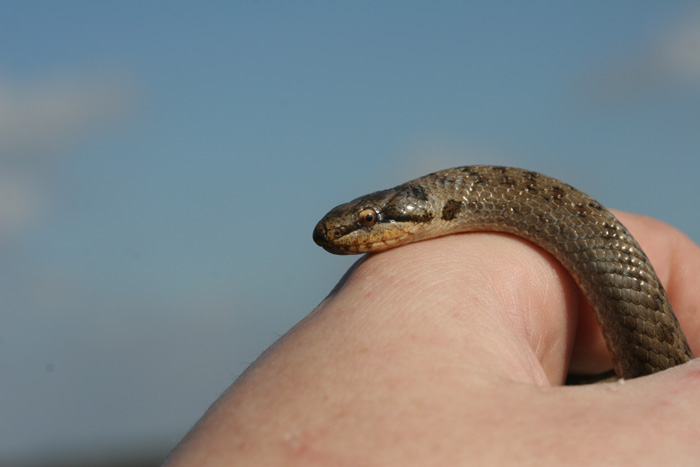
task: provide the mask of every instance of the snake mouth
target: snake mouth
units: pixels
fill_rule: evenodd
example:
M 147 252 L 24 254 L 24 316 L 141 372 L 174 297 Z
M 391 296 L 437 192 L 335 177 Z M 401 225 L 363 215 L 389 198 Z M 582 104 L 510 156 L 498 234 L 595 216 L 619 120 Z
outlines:
M 357 233 L 359 229 L 348 229 L 344 226 L 328 228 L 326 223 L 322 221 L 315 226 L 312 236 L 315 243 L 331 253 L 339 255 L 370 253 L 381 251 L 403 244 L 408 232 L 400 231 L 384 231 L 382 234 L 366 235 L 363 240 L 356 237 L 351 239 L 347 236 L 352 236 L 353 232 Z

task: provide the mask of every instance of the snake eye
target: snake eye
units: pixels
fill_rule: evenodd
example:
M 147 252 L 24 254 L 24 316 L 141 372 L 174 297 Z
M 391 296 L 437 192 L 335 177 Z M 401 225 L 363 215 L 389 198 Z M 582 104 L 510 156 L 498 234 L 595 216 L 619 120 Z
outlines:
M 378 216 L 375 210 L 370 208 L 366 208 L 359 212 L 358 219 L 360 224 L 365 227 L 370 227 L 374 225 L 377 221 Z

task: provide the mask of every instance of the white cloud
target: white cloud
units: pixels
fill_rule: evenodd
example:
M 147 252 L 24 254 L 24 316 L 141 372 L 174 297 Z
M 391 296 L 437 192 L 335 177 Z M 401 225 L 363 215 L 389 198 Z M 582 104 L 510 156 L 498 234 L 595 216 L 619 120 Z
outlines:
M 119 74 L 89 72 L 84 74 L 56 75 L 41 81 L 25 82 L 20 84 L 0 76 L 0 242 L 5 243 L 8 238 L 29 226 L 46 208 L 47 199 L 45 195 L 47 178 L 52 174 L 51 165 L 55 160 L 49 161 L 47 157 L 68 153 L 65 149 L 126 114 L 133 107 L 134 95 L 132 83 Z
M 693 12 L 672 26 L 664 33 L 659 36 L 657 50 L 652 56 L 656 55 L 658 66 L 662 69 L 671 77 L 683 81 L 691 81 L 700 86 L 700 7 Z
M 696 7 L 685 15 L 668 24 L 649 37 L 640 39 L 637 47 L 622 54 L 618 54 L 608 59 L 606 63 L 592 73 L 585 81 L 586 98 L 601 101 L 618 101 L 655 95 L 677 90 L 696 92 L 700 89 L 700 8 Z
M 8 236 L 20 231 L 36 218 L 41 204 L 37 184 L 32 181 L 18 175 L 4 172 L 0 176 L 0 240 L 4 240 Z
M 78 74 L 55 76 L 40 82 L 14 83 L 9 80 L 0 78 L 0 160 L 19 156 L 52 154 L 96 130 L 99 125 L 111 122 L 116 117 L 123 116 L 133 103 L 133 88 L 128 81 L 121 76 L 111 73 L 97 73 L 91 72 L 82 76 Z

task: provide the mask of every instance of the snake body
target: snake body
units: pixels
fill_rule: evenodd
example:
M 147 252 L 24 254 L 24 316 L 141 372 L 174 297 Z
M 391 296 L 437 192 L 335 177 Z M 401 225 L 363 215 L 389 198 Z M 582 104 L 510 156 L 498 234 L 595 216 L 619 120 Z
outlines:
M 571 274 L 592 306 L 602 331 L 618 377 L 631 378 L 657 372 L 691 360 L 693 356 L 671 307 L 665 291 L 650 262 L 637 242 L 613 214 L 589 196 L 563 182 L 536 172 L 500 166 L 465 166 L 439 171 L 394 187 L 363 196 L 333 209 L 315 226 L 313 240 L 332 254 L 350 254 L 381 251 L 409 243 L 455 233 L 475 231 L 495 231 L 511 233 L 533 242 L 552 254 Z

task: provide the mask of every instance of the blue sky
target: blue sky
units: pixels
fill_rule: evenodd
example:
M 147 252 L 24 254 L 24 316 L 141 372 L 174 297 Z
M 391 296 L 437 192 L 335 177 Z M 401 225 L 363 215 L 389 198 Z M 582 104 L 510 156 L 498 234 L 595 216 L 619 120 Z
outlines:
M 165 453 L 254 358 L 316 305 L 355 259 L 327 255 L 311 241 L 311 227 L 329 208 L 352 198 L 448 166 L 489 163 L 526 167 L 566 180 L 609 206 L 659 217 L 700 240 L 700 223 L 696 210 L 700 139 L 700 10 L 693 2 L 629 1 L 613 2 L 201 2 L 5 2 L 0 8 L 0 345 L 0 460 L 44 453 L 152 449 Z

